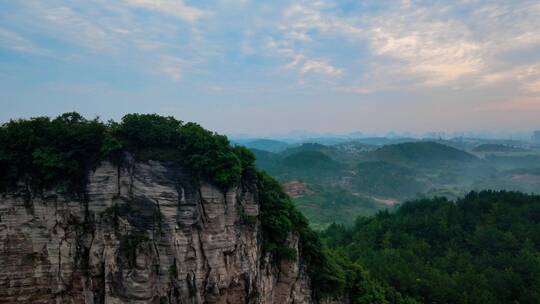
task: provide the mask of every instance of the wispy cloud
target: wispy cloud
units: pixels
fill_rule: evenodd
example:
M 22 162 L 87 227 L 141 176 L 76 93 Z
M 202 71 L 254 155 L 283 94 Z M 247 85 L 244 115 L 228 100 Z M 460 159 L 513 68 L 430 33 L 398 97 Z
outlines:
M 321 47 L 317 42 L 322 37 L 342 37 L 344 43 L 350 42 L 354 45 L 367 47 L 371 52 L 370 65 L 364 65 L 362 71 L 350 70 L 351 66 L 345 71 L 350 75 L 359 75 L 359 80 L 372 83 L 363 85 L 381 89 L 393 87 L 400 82 L 410 89 L 411 85 L 419 86 L 452 86 L 475 85 L 486 80 L 493 80 L 493 75 L 505 72 L 515 66 L 516 60 L 501 58 L 526 49 L 536 48 L 540 46 L 540 13 L 539 4 L 534 1 L 523 1 L 518 5 L 504 1 L 496 1 L 485 3 L 476 1 L 419 3 L 408 1 L 393 3 L 377 14 L 359 12 L 360 16 L 353 18 L 341 15 L 335 10 L 336 4 L 331 2 L 303 1 L 289 6 L 284 12 L 283 38 L 277 43 L 288 44 L 292 50 Z M 356 91 L 365 92 L 365 88 Z
M 51 30 L 57 30 L 57 38 L 75 43 L 90 49 L 99 51 L 110 50 L 116 47 L 122 40 L 116 35 L 121 34 L 113 27 L 109 27 L 107 23 L 104 24 L 86 15 L 82 14 L 67 6 L 60 6 L 48 7 L 40 5 L 34 7 L 39 9 L 37 13 L 47 21 L 52 26 Z
M 419 84 L 432 85 L 443 85 L 467 75 L 475 73 L 481 70 L 483 61 L 478 43 L 471 39 L 468 29 L 458 22 L 446 21 L 429 21 L 429 11 L 421 10 L 402 15 L 393 15 L 374 22 L 370 27 L 369 44 L 375 55 L 388 57 L 397 60 L 389 63 L 389 67 L 396 65 L 403 68 L 403 72 L 414 77 L 419 77 Z
M 290 42 L 286 40 L 278 41 L 272 39 L 267 43 L 267 47 L 271 52 L 271 53 L 282 57 L 288 61 L 284 66 L 285 69 L 292 70 L 296 70 L 300 75 L 317 74 L 332 77 L 342 76 L 343 70 L 329 63 L 328 60 L 319 58 L 311 58 L 301 52 L 293 47 Z
M 200 9 L 190 6 L 186 5 L 182 0 L 124 0 L 129 4 L 138 7 L 156 11 L 163 14 L 173 16 L 181 19 L 188 22 L 195 22 L 204 16 L 209 14 L 209 13 Z
M 31 41 L 12 31 L 6 29 L 0 28 L 0 48 L 9 49 L 14 51 L 19 52 L 37 55 L 42 55 L 46 53 L 46 51 L 37 46 Z
M 172 80 L 176 81 L 180 81 L 182 77 L 183 65 L 184 67 L 185 61 L 180 58 L 171 56 L 162 56 L 160 64 L 162 72 L 169 76 Z
M 305 60 L 302 65 L 301 72 L 302 74 L 309 73 L 319 73 L 324 74 L 330 76 L 339 76 L 343 74 L 343 70 L 335 67 L 324 61 L 318 60 Z
M 26 26 L 27 30 L 40 32 L 53 41 L 59 41 L 67 47 L 62 48 L 57 45 L 43 45 L 26 38 L 15 32 L 0 28 L 0 36 L 1 46 L 18 52 L 55 54 L 61 59 L 76 57 L 80 60 L 87 60 L 95 56 L 114 58 L 119 62 L 133 60 L 132 67 L 148 72 L 160 71 L 164 75 L 177 81 L 182 79 L 178 62 L 170 59 L 184 57 L 184 62 L 197 54 L 187 54 L 181 51 L 192 47 L 180 45 L 176 39 L 180 35 L 195 37 L 197 33 L 194 23 L 205 16 L 210 16 L 209 12 L 187 5 L 181 1 L 163 0 L 150 1 L 138 0 L 126 0 L 122 2 L 107 2 L 100 0 L 64 3 L 57 1 L 45 2 L 29 0 L 30 1 L 18 4 L 24 15 L 24 19 L 10 16 L 14 20 Z M 158 15 L 169 15 L 175 18 L 166 20 L 151 18 L 141 18 L 140 10 L 145 10 Z M 78 48 L 78 52 L 66 52 L 74 47 Z M 200 61 L 198 57 L 192 61 Z
M 527 84 L 527 89 L 531 92 L 536 93 L 540 93 L 540 80 L 537 80 Z

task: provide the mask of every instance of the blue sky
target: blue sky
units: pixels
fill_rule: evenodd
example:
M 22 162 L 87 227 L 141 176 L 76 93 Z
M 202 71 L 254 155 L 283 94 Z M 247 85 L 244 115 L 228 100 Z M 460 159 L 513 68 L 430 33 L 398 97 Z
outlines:
M 300 129 L 318 132 L 457 131 L 507 130 L 524 131 L 540 128 L 540 1 L 484 1 L 466 0 L 444 1 L 280 1 L 226 0 L 208 1 L 166 0 L 39 0 L 0 0 L 0 120 L 41 115 L 52 115 L 75 110 L 87 116 L 118 119 L 127 112 L 148 112 L 172 115 L 187 121 L 196 121 L 209 128 L 225 133 L 274 134 Z

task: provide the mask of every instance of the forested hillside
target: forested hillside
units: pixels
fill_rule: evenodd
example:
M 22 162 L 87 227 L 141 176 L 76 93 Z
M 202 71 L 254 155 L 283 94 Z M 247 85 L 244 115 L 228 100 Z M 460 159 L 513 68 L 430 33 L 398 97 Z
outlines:
M 484 191 L 470 193 L 455 203 L 442 198 L 416 200 L 404 204 L 394 213 L 383 212 L 372 218 L 358 218 L 354 226 L 349 228 L 334 224 L 323 232 L 324 239 L 343 269 L 347 283 L 345 289 L 352 303 L 394 303 L 395 292 L 423 303 L 537 303 L 540 296 L 540 196 L 529 195 L 515 192 L 501 192 Z M 384 287 L 380 289 L 366 288 L 356 277 L 369 272 L 370 277 Z M 368 292 L 372 301 L 362 302 Z
M 388 145 L 367 154 L 365 158 L 369 160 L 383 161 L 402 165 L 406 166 L 425 167 L 443 166 L 449 163 L 456 162 L 472 162 L 478 159 L 475 156 L 461 150 L 445 145 L 433 142 L 417 142 L 413 143 L 405 143 L 393 145 Z

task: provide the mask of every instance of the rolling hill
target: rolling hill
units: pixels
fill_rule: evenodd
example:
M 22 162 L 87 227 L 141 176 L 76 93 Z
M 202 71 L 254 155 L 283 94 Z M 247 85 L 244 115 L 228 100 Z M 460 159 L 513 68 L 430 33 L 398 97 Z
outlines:
M 395 164 L 381 161 L 359 163 L 356 174 L 352 180 L 352 185 L 356 191 L 388 197 L 402 198 L 413 197 L 418 193 L 427 189 L 427 183 L 418 180 L 422 173 L 410 168 Z
M 530 150 L 528 150 L 523 148 L 506 145 L 500 144 L 482 144 L 471 150 L 474 152 L 480 152 L 484 153 L 489 152 L 507 153 L 518 152 L 526 152 Z
M 366 153 L 365 160 L 370 161 L 382 161 L 412 167 L 426 167 L 441 166 L 450 163 L 469 163 L 479 160 L 476 156 L 461 150 L 441 144 L 433 142 L 416 142 L 412 143 L 406 143 L 384 146 L 379 149 Z

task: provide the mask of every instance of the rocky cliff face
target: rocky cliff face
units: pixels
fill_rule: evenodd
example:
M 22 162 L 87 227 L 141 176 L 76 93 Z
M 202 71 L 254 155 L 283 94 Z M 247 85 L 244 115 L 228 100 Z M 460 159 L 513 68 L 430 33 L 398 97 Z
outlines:
M 86 194 L 80 199 L 64 194 L 47 192 L 40 195 L 29 195 L 25 191 L 3 194 L 0 198 L 0 303 L 284 303 L 312 303 L 309 281 L 299 263 L 284 261 L 278 266 L 273 266 L 262 256 L 257 196 L 249 187 L 237 187 L 225 193 L 209 184 L 193 182 L 186 171 L 171 164 L 156 162 L 138 163 L 131 161 L 120 168 L 104 162 L 90 176 Z M 297 249 L 297 238 L 290 236 L 291 245 Z

